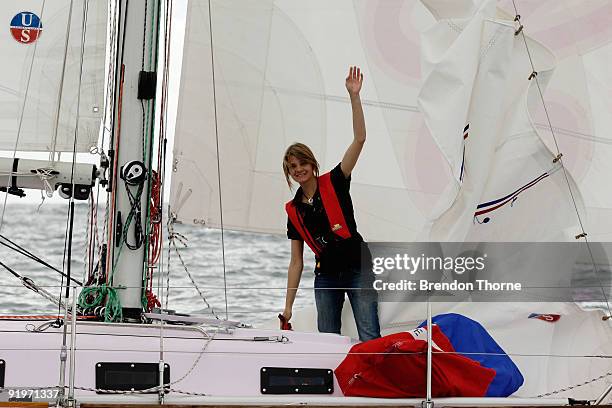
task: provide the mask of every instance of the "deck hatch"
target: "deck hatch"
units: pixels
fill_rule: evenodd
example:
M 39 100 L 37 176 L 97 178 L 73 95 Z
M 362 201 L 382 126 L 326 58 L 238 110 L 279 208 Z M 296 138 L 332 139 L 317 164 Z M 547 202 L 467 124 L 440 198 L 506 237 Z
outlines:
M 118 362 L 98 362 L 95 367 L 96 373 L 96 390 L 108 390 L 131 391 L 143 390 L 155 387 L 159 385 L 159 363 Z M 164 371 L 164 384 L 170 383 L 170 368 L 168 364 L 165 364 Z M 147 393 L 156 393 L 157 391 L 153 390 Z M 97 391 L 97 393 L 104 393 L 104 391 Z
M 333 376 L 333 369 L 317 368 L 274 367 L 263 367 L 260 371 L 260 390 L 262 394 L 332 394 L 334 389 Z

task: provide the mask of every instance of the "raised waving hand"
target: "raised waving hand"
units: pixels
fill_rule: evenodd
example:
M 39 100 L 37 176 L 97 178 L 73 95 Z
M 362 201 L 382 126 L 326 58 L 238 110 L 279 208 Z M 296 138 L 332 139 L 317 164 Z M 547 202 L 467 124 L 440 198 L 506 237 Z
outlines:
M 344 155 L 341 164 L 341 169 L 345 177 L 349 177 L 356 164 L 366 139 L 366 132 L 364 115 L 359 94 L 361 90 L 363 82 L 363 76 L 359 67 L 351 66 L 347 77 L 345 81 L 345 85 L 350 97 L 352 112 L 353 134 L 354 138 Z

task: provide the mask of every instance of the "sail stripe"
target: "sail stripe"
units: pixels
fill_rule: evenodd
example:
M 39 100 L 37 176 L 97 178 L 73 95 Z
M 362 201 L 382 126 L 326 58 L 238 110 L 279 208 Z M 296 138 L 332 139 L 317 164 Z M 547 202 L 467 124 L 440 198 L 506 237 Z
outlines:
M 538 183 L 540 181 L 549 176 L 549 173 L 545 173 L 540 176 L 531 182 L 522 187 L 513 193 L 497 200 L 491 201 L 491 202 L 478 205 L 477 209 L 478 208 L 488 207 L 489 205 L 493 205 L 502 201 L 501 203 L 492 207 L 483 209 L 479 211 L 475 212 L 475 216 L 481 215 L 492 211 L 506 204 L 511 201 L 524 191 Z
M 465 143 L 464 141 L 463 147 L 462 159 L 459 180 L 462 181 L 463 179 L 464 172 L 465 156 Z M 468 138 L 469 134 L 469 123 L 464 127 L 463 134 L 463 140 L 465 141 Z
M 513 192 L 505 196 L 498 199 L 483 203 L 479 204 L 477 207 L 478 209 L 492 205 L 494 205 L 511 197 L 518 194 L 524 190 L 530 187 L 543 179 L 543 178 L 548 177 L 549 173 L 547 171 L 541 175 Z
M 465 144 L 463 147 L 463 153 L 461 167 L 459 180 L 462 181 L 463 179 L 464 172 L 465 156 Z

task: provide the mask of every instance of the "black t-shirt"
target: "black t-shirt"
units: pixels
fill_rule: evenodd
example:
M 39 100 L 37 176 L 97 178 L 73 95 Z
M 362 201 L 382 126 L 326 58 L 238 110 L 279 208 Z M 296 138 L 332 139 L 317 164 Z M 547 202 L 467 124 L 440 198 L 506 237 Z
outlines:
M 351 234 L 351 238 L 343 239 L 334 234 L 331 229 L 321 198 L 318 187 L 314 195 L 312 204 L 302 203 L 302 187 L 298 188 L 293 202 L 303 219 L 304 225 L 313 238 L 322 249 L 321 253 L 316 262 L 315 273 L 336 273 L 359 267 L 361 263 L 362 249 L 368 250 L 363 244 L 363 238 L 357 231 L 350 191 L 351 176 L 346 179 L 339 164 L 330 171 L 330 178 L 335 191 L 347 225 Z M 295 240 L 303 239 L 288 218 L 287 225 L 287 238 Z

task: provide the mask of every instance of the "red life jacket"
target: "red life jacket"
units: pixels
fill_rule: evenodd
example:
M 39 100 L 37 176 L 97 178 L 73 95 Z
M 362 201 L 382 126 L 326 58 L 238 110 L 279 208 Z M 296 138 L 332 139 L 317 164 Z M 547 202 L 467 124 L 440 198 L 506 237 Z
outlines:
M 327 215 L 331 231 L 340 238 L 345 239 L 350 238 L 351 234 L 346 222 L 337 196 L 332 183 L 330 174 L 329 172 L 322 175 L 318 178 L 318 186 L 323 206 Z M 303 219 L 292 200 L 286 203 L 285 208 L 290 221 L 304 241 L 312 250 L 318 258 L 322 249 L 313 238 L 303 223 Z

